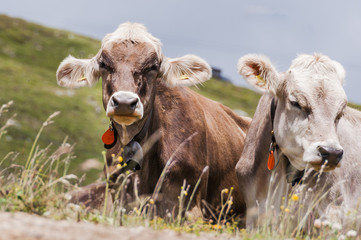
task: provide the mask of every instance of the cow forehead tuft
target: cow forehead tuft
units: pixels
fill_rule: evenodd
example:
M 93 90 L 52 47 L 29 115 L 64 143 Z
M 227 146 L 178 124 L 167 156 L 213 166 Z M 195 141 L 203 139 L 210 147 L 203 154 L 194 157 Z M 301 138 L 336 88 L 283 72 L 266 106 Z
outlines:
M 321 75 L 328 76 L 331 74 L 335 74 L 338 72 L 334 63 L 328 56 L 317 53 L 316 53 L 312 55 L 303 54 L 299 55 L 298 56 L 298 57 L 292 61 L 292 63 L 289 70 L 293 72 L 301 72 L 305 73 Z
M 125 22 L 127 23 L 120 24 L 118 28 L 112 33 L 108 34 L 103 38 L 102 43 L 102 48 L 104 48 L 108 45 L 115 42 L 121 42 L 144 43 L 149 43 L 154 48 L 157 55 L 161 56 L 161 41 L 157 38 L 151 35 L 143 24 L 137 23 Z

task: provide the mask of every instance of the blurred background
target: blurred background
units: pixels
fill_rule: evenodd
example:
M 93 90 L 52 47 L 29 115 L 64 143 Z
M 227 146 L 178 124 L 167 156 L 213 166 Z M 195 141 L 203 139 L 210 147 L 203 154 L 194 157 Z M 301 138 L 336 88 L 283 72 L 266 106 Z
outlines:
M 55 123 L 47 127 L 39 139 L 39 150 L 49 146 L 49 151 L 55 151 L 65 138 L 74 148 L 74 157 L 71 163 L 71 171 L 80 175 L 87 172 L 86 181 L 92 181 L 101 175 L 103 146 L 100 140 L 110 121 L 106 119 L 101 103 L 100 83 L 92 88 L 70 90 L 56 86 L 55 72 L 61 60 L 70 54 L 80 58 L 89 58 L 95 55 L 105 34 L 113 32 L 119 24 L 128 21 L 144 23 L 151 33 L 162 41 L 164 54 L 169 57 L 178 57 L 190 53 L 198 55 L 212 64 L 215 78 L 195 90 L 208 97 L 221 102 L 242 114 L 253 115 L 259 95 L 249 89 L 246 83 L 237 73 L 236 64 L 240 56 L 249 53 L 260 53 L 269 56 L 279 71 L 287 70 L 292 60 L 300 53 L 320 52 L 341 63 L 346 69 L 345 90 L 350 102 L 360 105 L 361 99 L 359 92 L 361 88 L 361 2 L 356 0 L 343 1 L 309 0 L 298 1 L 236 0 L 219 1 L 169 0 L 96 1 L 74 0 L 50 1 L 42 0 L 24 1 L 13 0 L 0 2 L 0 105 L 14 101 L 8 112 L 0 115 L 0 127 L 7 126 L 7 133 L 0 137 L 0 162 L 10 151 L 19 152 L 18 160 L 25 159 L 38 131 L 49 115 L 56 111 L 62 112 L 54 119 Z M 12 160 L 8 157 L 5 162 L 10 165 Z

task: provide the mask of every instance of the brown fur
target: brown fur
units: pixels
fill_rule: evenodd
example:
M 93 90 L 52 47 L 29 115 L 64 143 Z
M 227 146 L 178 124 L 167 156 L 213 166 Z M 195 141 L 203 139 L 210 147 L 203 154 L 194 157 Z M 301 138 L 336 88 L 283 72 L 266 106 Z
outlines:
M 134 123 L 126 125 L 127 139 L 120 121 L 116 114 L 111 118 L 118 133 L 117 145 L 107 151 L 107 162 L 112 173 L 117 163 L 113 162 L 112 154 L 119 156 L 123 147 L 140 132 L 150 116 L 150 124 L 145 137 L 140 143 L 144 149 L 148 140 L 154 133 L 159 132 L 161 138 L 145 154 L 141 170 L 137 172 L 139 178 L 138 191 L 140 195 L 151 195 L 166 164 L 174 153 L 173 159 L 161 189 L 160 196 L 157 202 L 157 212 L 163 216 L 167 210 L 171 212 L 178 207 L 178 198 L 184 179 L 190 187 L 187 202 L 204 168 L 208 165 L 209 171 L 204 174 L 200 185 L 197 191 L 191 207 L 202 209 L 201 203 L 205 202 L 216 209 L 221 206 L 221 193 L 223 189 L 233 187 L 233 197 L 232 214 L 241 215 L 245 212 L 243 197 L 240 193 L 234 168 L 243 149 L 244 141 L 250 122 L 249 118 L 238 116 L 228 108 L 219 103 L 206 98 L 185 87 L 178 86 L 182 74 L 185 74 L 195 83 L 207 80 L 210 74 L 210 66 L 196 56 L 189 55 L 173 60 L 160 55 L 158 50 L 149 42 L 123 40 L 111 42 L 103 40 L 102 48 L 94 59 L 99 67 L 99 73 L 102 77 L 103 101 L 105 110 L 113 94 L 126 91 L 138 96 L 144 110 L 143 119 L 134 119 Z M 87 196 L 91 190 L 87 189 L 79 196 Z M 131 115 L 118 115 L 130 119 Z M 57 71 L 61 74 L 62 68 Z
M 233 212 L 239 215 L 245 211 L 244 204 L 239 189 L 234 168 L 243 148 L 244 138 L 250 123 L 250 119 L 239 117 L 228 108 L 218 103 L 201 96 L 185 87 L 169 88 L 160 83 L 156 89 L 156 95 L 153 107 L 153 118 L 148 132 L 148 136 L 159 129 L 162 137 L 145 157 L 143 166 L 139 173 L 139 194 L 152 194 L 161 173 L 167 161 L 176 150 L 180 144 L 193 134 L 198 133 L 182 149 L 178 149 L 167 177 L 161 191 L 165 197 L 161 203 L 164 212 L 167 208 L 170 212 L 177 204 L 184 178 L 191 186 L 189 193 L 193 191 L 194 186 L 201 174 L 204 167 L 209 165 L 209 172 L 203 178 L 199 191 L 198 203 L 192 204 L 200 207 L 200 199 L 204 200 L 215 208 L 220 206 L 221 191 L 225 188 L 234 188 L 233 197 L 234 197 Z M 108 156 L 119 151 L 120 144 L 117 148 L 110 150 Z

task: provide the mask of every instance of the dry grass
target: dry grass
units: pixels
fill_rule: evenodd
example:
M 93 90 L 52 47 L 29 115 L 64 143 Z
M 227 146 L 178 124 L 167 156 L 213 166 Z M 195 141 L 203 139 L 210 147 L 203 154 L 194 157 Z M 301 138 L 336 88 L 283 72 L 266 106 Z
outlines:
M 237 228 L 237 222 L 226 222 L 226 216 L 232 204 L 232 189 L 224 189 L 221 193 L 222 201 L 221 212 L 216 216 L 217 222 L 206 222 L 201 219 L 196 219 L 188 212 L 190 204 L 194 196 L 194 192 L 188 193 L 189 187 L 185 180 L 179 191 L 179 212 L 170 213 L 163 218 L 157 216 L 155 202 L 168 168 L 173 159 L 170 159 L 161 176 L 153 195 L 141 198 L 136 191 L 136 201 L 128 204 L 125 200 L 125 194 L 129 177 L 134 177 L 132 173 L 128 172 L 121 175 L 118 179 L 118 188 L 112 192 L 116 199 L 111 209 L 105 204 L 98 209 L 87 209 L 83 206 L 68 202 L 70 192 L 77 189 L 82 180 L 72 174 L 68 174 L 68 166 L 73 157 L 73 146 L 67 143 L 67 139 L 53 152 L 51 145 L 43 149 L 39 149 L 37 142 L 43 132 L 53 121 L 57 114 L 55 113 L 46 120 L 38 132 L 26 160 L 24 165 L 17 164 L 17 154 L 10 152 L 0 163 L 0 210 L 9 212 L 22 211 L 54 219 L 61 219 L 93 222 L 118 226 L 143 226 L 155 229 L 170 229 L 198 234 L 202 232 L 221 234 L 229 234 L 229 238 L 240 239 L 284 239 L 288 238 L 305 239 L 353 239 L 352 235 L 358 233 L 352 232 L 360 226 L 360 201 L 357 205 L 357 209 L 349 210 L 343 214 L 341 223 L 331 222 L 323 216 L 317 214 L 316 209 L 325 198 L 328 192 L 315 191 L 316 187 L 307 187 L 300 185 L 287 190 L 288 194 L 281 198 L 281 205 L 276 205 L 277 196 L 270 190 L 266 206 L 267 211 L 259 216 L 263 221 L 252 231 Z M 0 117 L 12 105 L 8 103 L 1 108 Z M 6 133 L 6 129 L 12 126 L 8 124 L 1 127 L 0 137 Z M 10 166 L 3 169 L 1 165 L 5 161 L 11 161 Z M 209 169 L 205 168 L 200 178 Z M 278 186 L 273 186 L 269 189 L 274 189 Z

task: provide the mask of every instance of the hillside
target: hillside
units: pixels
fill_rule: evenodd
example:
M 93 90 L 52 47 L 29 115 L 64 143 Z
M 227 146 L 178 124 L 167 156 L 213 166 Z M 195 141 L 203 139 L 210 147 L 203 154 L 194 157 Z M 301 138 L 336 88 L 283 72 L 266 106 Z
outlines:
M 103 149 L 100 137 L 107 128 L 108 124 L 101 102 L 101 84 L 97 84 L 94 88 L 87 88 L 72 90 L 62 88 L 56 85 L 55 73 L 60 61 L 69 54 L 79 58 L 88 58 L 94 56 L 100 47 L 100 41 L 89 38 L 65 31 L 48 28 L 19 19 L 9 17 L 4 15 L 0 15 L 0 106 L 13 99 L 14 103 L 9 112 L 0 117 L 0 127 L 3 126 L 5 120 L 16 113 L 14 125 L 9 128 L 7 134 L 0 139 L 0 160 L 10 151 L 20 152 L 17 163 L 26 159 L 32 144 L 39 129 L 48 116 L 57 111 L 61 111 L 60 115 L 55 118 L 55 123 L 47 127 L 39 140 L 39 148 L 43 149 L 52 143 L 51 149 L 54 151 L 67 137 L 70 144 L 75 144 L 75 158 L 71 161 L 70 171 L 81 175 L 78 165 L 88 159 L 93 158 L 102 161 L 102 153 Z M 241 109 L 252 116 L 258 101 L 259 95 L 245 88 L 237 87 L 231 84 L 214 80 L 210 80 L 203 85 L 193 89 L 201 94 L 218 101 L 234 109 Z M 87 181 L 95 180 L 101 173 L 100 169 L 87 172 Z M 11 164 L 10 160 L 7 160 L 6 166 Z

